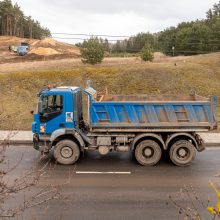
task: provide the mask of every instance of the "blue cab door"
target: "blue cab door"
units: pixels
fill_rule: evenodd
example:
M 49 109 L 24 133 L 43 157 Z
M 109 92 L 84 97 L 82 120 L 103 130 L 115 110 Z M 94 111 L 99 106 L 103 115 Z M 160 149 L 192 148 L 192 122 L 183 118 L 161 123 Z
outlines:
M 54 93 L 49 93 L 42 95 L 41 99 L 42 103 L 42 112 L 39 116 L 40 122 L 40 129 L 39 127 L 40 133 L 52 134 L 50 133 L 52 133 L 56 130 L 63 128 L 72 128 L 74 127 L 73 108 L 73 98 L 71 93 L 56 93 L 52 92 Z

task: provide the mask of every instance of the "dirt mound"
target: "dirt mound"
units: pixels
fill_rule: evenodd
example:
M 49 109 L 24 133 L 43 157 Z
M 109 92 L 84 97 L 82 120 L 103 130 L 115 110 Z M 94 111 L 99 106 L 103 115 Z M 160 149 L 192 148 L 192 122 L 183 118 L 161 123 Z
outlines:
M 31 46 L 35 46 L 40 40 L 35 40 L 35 41 L 31 43 Z
M 154 61 L 159 62 L 159 61 L 163 61 L 164 59 L 168 58 L 166 55 L 160 52 L 155 52 L 154 55 Z
M 37 39 L 32 39 L 20 38 L 12 36 L 0 36 L 0 63 L 9 62 L 21 62 L 21 61 L 20 57 L 15 53 L 10 52 L 9 50 L 9 46 L 18 46 L 23 42 L 27 42 L 30 46 L 30 50 L 28 54 L 22 60 L 38 60 L 40 56 L 41 57 L 46 57 L 49 59 L 57 59 L 72 58 L 76 58 L 80 57 L 80 52 L 79 48 L 73 45 L 67 43 L 56 41 L 55 39 L 51 38 L 45 38 L 41 40 Z
M 56 51 L 57 50 L 50 48 L 38 47 L 36 48 L 35 48 L 29 51 L 31 52 L 28 53 L 32 54 L 41 55 L 54 55 L 61 54 L 60 52 Z
M 32 39 L 20 38 L 13 36 L 0 36 L 0 46 L 3 46 L 8 47 L 10 45 L 20 45 L 21 42 L 26 42 L 30 44 L 34 43 L 34 42 L 38 40 Z
M 51 38 L 46 38 L 40 41 L 42 45 L 43 44 L 48 44 L 53 46 L 57 46 L 56 45 L 58 42 Z
M 61 42 L 55 40 L 51 38 L 44 38 L 46 39 L 39 40 L 34 42 L 30 45 L 32 49 L 31 52 L 39 55 L 39 51 L 40 51 L 40 55 L 45 55 L 62 54 L 72 54 L 77 56 L 81 56 L 80 55 L 79 47 L 78 49 L 76 46 Z M 43 48 L 47 48 L 45 50 L 41 49 Z M 40 50 L 37 50 L 35 49 L 40 48 Z M 49 48 L 54 50 L 48 50 Z
M 30 45 L 35 47 L 38 46 L 44 47 L 45 45 L 46 47 L 49 46 L 55 46 L 59 43 L 54 40 L 55 39 L 49 38 L 44 38 L 46 39 L 38 40 L 37 40 Z
M 24 39 L 13 36 L 0 36 L 0 44 L 4 44 L 9 43 L 9 44 L 14 42 L 18 43 L 24 41 L 22 40 Z

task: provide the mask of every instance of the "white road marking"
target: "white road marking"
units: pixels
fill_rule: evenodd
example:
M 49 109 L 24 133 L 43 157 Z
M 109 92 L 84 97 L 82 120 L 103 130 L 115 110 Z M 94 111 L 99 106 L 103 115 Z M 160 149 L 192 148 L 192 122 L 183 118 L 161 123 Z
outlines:
M 112 172 L 114 171 L 106 172 L 92 171 L 76 171 L 76 174 L 123 174 L 128 175 L 132 173 L 130 172 Z

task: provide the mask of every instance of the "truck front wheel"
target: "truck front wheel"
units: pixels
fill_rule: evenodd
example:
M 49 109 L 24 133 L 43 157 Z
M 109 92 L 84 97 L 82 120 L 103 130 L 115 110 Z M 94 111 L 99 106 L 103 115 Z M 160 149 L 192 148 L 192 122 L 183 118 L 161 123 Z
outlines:
M 189 166 L 195 158 L 196 154 L 196 150 L 194 145 L 189 141 L 185 140 L 179 140 L 175 142 L 174 142 L 170 149 L 169 154 L 171 160 L 175 165 L 180 166 Z
M 138 144 L 135 149 L 135 157 L 138 163 L 144 166 L 148 166 L 147 165 L 151 166 L 157 164 L 161 158 L 162 153 L 161 148 L 158 143 L 152 140 L 144 140 L 139 143 Z
M 80 156 L 80 151 L 78 146 L 75 142 L 71 140 L 66 139 L 61 141 L 60 141 L 55 145 L 54 152 L 54 156 L 58 163 L 66 165 L 68 165 L 76 163 Z

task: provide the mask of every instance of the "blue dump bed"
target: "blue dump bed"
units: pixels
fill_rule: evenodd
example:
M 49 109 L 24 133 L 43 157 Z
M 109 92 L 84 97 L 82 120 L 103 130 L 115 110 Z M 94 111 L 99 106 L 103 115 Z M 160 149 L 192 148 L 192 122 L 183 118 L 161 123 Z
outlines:
M 205 98 L 194 94 L 187 96 L 144 96 L 146 95 L 138 96 L 113 96 L 109 95 L 99 96 L 90 96 L 89 112 L 90 130 L 96 132 L 122 132 L 126 131 L 137 132 L 145 132 L 152 131 L 157 132 L 200 131 L 207 131 L 217 129 L 216 110 L 217 107 L 216 102 L 216 97 Z

